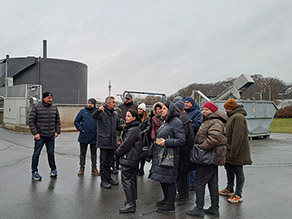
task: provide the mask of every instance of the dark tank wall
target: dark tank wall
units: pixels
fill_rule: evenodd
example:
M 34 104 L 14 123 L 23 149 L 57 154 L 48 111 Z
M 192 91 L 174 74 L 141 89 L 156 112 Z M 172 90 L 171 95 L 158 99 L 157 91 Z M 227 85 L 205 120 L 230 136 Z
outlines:
M 41 84 L 43 91 L 49 90 L 54 94 L 54 103 L 71 104 L 85 104 L 87 101 L 87 65 L 82 63 L 73 61 L 56 59 L 46 58 L 42 58 L 29 57 L 25 58 L 12 58 L 8 59 L 8 77 L 13 77 L 13 85 L 26 84 Z M 4 86 L 5 72 L 3 66 L 0 69 L 0 82 L 1 86 Z M 0 65 L 4 65 L 4 63 L 0 64 Z

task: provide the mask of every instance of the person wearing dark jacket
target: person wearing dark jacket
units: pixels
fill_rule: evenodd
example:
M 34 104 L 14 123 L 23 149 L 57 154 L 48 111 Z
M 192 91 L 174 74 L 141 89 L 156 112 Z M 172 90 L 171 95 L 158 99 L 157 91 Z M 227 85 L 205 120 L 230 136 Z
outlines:
M 151 125 L 151 121 L 146 110 L 146 106 L 145 103 L 141 103 L 138 107 L 138 113 L 140 121 L 141 121 L 139 126 L 141 135 L 142 137 L 142 152 L 140 156 L 140 166 L 137 172 L 137 176 L 143 176 L 144 174 L 144 168 L 146 160 L 146 158 L 148 155 L 148 150 L 146 149 L 149 149 L 151 140 L 150 141 Z
M 129 109 L 133 109 L 137 110 L 137 105 L 133 103 L 133 99 L 131 94 L 129 93 L 128 92 L 125 96 L 125 102 L 122 104 L 118 106 L 121 110 L 122 114 L 122 119 L 125 119 L 126 114 Z
M 50 175 L 52 177 L 57 177 L 57 170 L 55 162 L 54 150 L 55 148 L 55 138 L 59 135 L 61 130 L 60 119 L 59 113 L 57 107 L 52 103 L 53 97 L 52 92 L 47 91 L 42 94 L 42 102 L 39 103 L 33 106 L 29 116 L 29 126 L 35 142 L 31 168 L 32 168 L 32 180 L 41 180 L 42 178 L 38 172 L 38 167 L 39 157 L 44 144 L 46 145 L 48 159 L 51 170 Z
M 122 137 L 122 142 L 120 146 L 115 150 L 115 154 L 120 157 L 120 164 L 122 167 L 121 175 L 123 188 L 126 196 L 126 201 L 124 207 L 120 208 L 120 213 L 128 213 L 135 212 L 136 208 L 137 190 L 137 181 L 136 174 L 139 164 L 139 158 L 141 151 L 142 146 L 141 141 L 141 136 L 139 128 L 139 120 L 137 111 L 133 109 L 129 109 L 129 110 L 126 114 L 126 125 Z
M 245 178 L 243 169 L 243 165 L 251 165 L 252 163 L 249 144 L 247 124 L 246 118 L 245 118 L 247 114 L 243 107 L 237 104 L 236 100 L 230 98 L 225 102 L 224 107 L 226 111 L 229 118 L 226 125 L 227 147 L 227 154 L 225 167 L 227 175 L 227 187 L 224 189 L 219 191 L 220 195 L 230 196 L 228 200 L 231 203 L 238 203 L 243 201 L 242 195 L 242 191 L 244 183 Z M 234 181 L 236 177 L 236 189 L 234 194 Z
M 154 141 L 156 139 L 156 135 L 159 128 L 163 122 L 162 120 L 161 113 L 163 104 L 160 102 L 156 102 L 153 106 L 153 112 L 154 116 L 152 118 L 151 126 L 152 124 L 151 133 L 151 139 Z
M 96 121 L 92 118 L 92 114 L 93 112 L 96 108 L 96 101 L 94 98 L 90 98 L 87 105 L 84 109 L 80 110 L 76 117 L 74 121 L 74 124 L 79 133 L 78 141 L 80 145 L 80 169 L 78 173 L 78 176 L 83 176 L 85 167 L 86 155 L 88 144 L 90 145 L 91 159 L 92 167 L 91 174 L 97 176 L 101 175 L 100 174 L 97 169 L 96 164 L 97 151 L 96 146 L 96 134 L 97 126 Z
M 202 150 L 213 150 L 215 149 L 217 157 L 216 160 L 216 164 L 206 165 L 196 165 L 195 183 L 196 203 L 196 207 L 193 209 L 186 212 L 189 215 L 202 217 L 205 213 L 213 215 L 219 217 L 219 205 L 218 182 L 218 165 L 224 165 L 226 160 L 226 146 L 227 140 L 224 134 L 226 134 L 224 124 L 227 120 L 227 116 L 223 112 L 219 112 L 218 108 L 215 104 L 211 102 L 206 102 L 203 107 L 203 123 L 200 127 L 197 134 L 195 142 L 197 143 Z M 211 202 L 211 207 L 205 210 L 203 209 L 204 205 L 205 188 L 208 183 Z
M 92 113 L 92 118 L 97 120 L 97 148 L 100 148 L 100 163 L 101 187 L 109 189 L 113 186 L 117 186 L 118 182 L 114 181 L 111 177 L 111 168 L 113 165 L 114 151 L 116 148 L 117 141 L 116 138 L 116 130 L 122 130 L 122 126 L 120 126 L 119 120 L 117 115 L 114 111 L 116 104 L 114 97 L 108 96 L 105 100 L 105 107 L 103 104 L 97 109 Z
M 179 108 L 180 112 L 180 120 L 182 121 L 186 137 L 186 142 L 179 150 L 179 163 L 178 167 L 177 186 L 176 184 L 177 188 L 176 200 L 184 201 L 189 199 L 189 191 L 188 174 L 190 170 L 191 170 L 193 166 L 190 162 L 190 152 L 194 144 L 194 133 L 191 120 L 188 114 L 185 112 L 184 107 L 184 100 L 180 100 L 175 103 L 175 105 Z
M 160 182 L 163 192 L 164 198 L 156 203 L 159 212 L 174 212 L 175 208 L 174 204 L 176 191 L 176 182 L 178 169 L 179 155 L 179 148 L 183 146 L 186 140 L 183 125 L 179 118 L 179 110 L 174 103 L 170 102 L 166 102 L 162 108 L 162 115 L 164 122 L 159 128 L 157 133 L 156 142 L 153 146 L 152 150 L 152 165 L 149 176 L 150 179 Z M 158 154 L 163 147 L 172 148 L 173 152 L 173 156 L 174 166 L 170 167 L 161 166 L 159 163 L 159 158 Z
M 195 137 L 198 131 L 198 130 L 202 123 L 202 113 L 200 112 L 200 108 L 197 103 L 196 103 L 192 97 L 186 97 L 185 100 L 185 110 L 188 114 L 190 117 L 194 131 L 194 135 Z M 189 172 L 189 182 L 190 190 L 194 190 L 194 180 L 195 172 L 194 170 Z

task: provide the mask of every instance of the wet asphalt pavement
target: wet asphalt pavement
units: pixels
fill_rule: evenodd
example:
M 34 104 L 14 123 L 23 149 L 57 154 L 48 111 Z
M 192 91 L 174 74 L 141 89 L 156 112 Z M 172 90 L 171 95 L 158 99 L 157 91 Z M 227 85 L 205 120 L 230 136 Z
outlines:
M 197 218 L 185 215 L 186 211 L 194 207 L 195 197 L 194 192 L 190 192 L 190 201 L 176 203 L 176 213 L 162 214 L 156 211 L 155 202 L 162 197 L 161 189 L 159 183 L 148 179 L 148 171 L 150 164 L 146 164 L 146 174 L 142 177 L 138 177 L 138 197 L 136 213 L 123 215 L 119 213 L 119 208 L 123 205 L 125 198 L 121 184 L 109 190 L 100 188 L 100 177 L 91 176 L 90 158 L 88 150 L 86 168 L 84 177 L 78 177 L 77 173 L 79 169 L 79 146 L 77 142 L 78 133 L 63 133 L 56 139 L 56 161 L 59 176 L 55 179 L 49 177 L 49 170 L 45 148 L 42 152 L 39 164 L 39 173 L 43 177 L 41 182 L 32 181 L 30 168 L 33 145 L 33 139 L 31 135 L 13 132 L 0 128 L 0 186 L 1 190 L 0 201 L 0 219 L 29 219 L 44 218 L 48 219 L 119 218 L 157 218 L 161 219 L 184 218 Z M 292 134 L 275 134 L 268 139 L 258 139 L 251 141 L 251 148 L 253 165 L 244 167 L 246 180 L 243 191 L 243 203 L 237 204 L 229 204 L 226 197 L 220 197 L 220 218 L 232 219 L 237 218 L 244 219 L 291 218 L 292 212 Z M 219 187 L 224 188 L 226 184 L 225 168 L 219 167 Z M 210 206 L 210 197 L 206 188 L 205 208 Z M 112 176 L 120 181 L 120 174 Z M 216 218 L 206 214 L 204 218 Z

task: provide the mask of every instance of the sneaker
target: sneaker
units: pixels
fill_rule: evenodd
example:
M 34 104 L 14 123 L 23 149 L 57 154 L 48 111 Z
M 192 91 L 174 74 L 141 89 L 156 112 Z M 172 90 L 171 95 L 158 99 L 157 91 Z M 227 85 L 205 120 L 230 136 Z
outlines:
M 114 179 L 110 179 L 106 181 L 112 186 L 118 186 L 119 182 L 117 181 L 112 180 Z
M 53 170 L 50 172 L 50 176 L 53 177 L 57 177 L 57 170 L 55 170 L 57 169 Z
M 174 203 L 168 203 L 162 206 L 158 207 L 157 211 L 161 213 L 174 213 L 175 211 L 175 207 Z
M 79 177 L 84 175 L 84 169 L 80 169 L 78 173 L 78 175 Z
M 226 188 L 222 190 L 219 190 L 218 194 L 219 192 L 219 195 L 228 196 L 233 196 L 234 194 L 234 192 L 230 191 Z
M 200 209 L 196 207 L 195 208 L 186 212 L 187 215 L 195 216 L 200 217 L 204 217 L 205 214 L 203 209 Z
M 102 181 L 100 185 L 102 187 L 106 189 L 111 189 L 111 183 L 110 185 L 107 181 L 103 180 Z
M 212 206 L 207 209 L 204 209 L 204 212 L 207 214 L 213 215 L 217 217 L 219 217 L 219 210 L 216 208 Z
M 100 176 L 100 172 L 96 169 L 92 169 L 91 174 L 95 176 Z
M 243 198 L 241 196 L 237 195 L 235 195 L 231 196 L 229 199 L 228 197 L 228 202 L 233 203 L 238 203 L 243 202 Z
M 38 172 L 33 172 L 32 175 L 32 179 L 36 181 L 40 181 L 42 178 L 39 174 Z

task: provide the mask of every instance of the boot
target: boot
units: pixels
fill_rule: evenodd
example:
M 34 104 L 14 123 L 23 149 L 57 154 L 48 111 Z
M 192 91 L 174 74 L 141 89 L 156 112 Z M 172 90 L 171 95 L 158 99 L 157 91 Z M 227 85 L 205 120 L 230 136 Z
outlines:
M 168 203 L 162 206 L 158 207 L 157 211 L 163 213 L 174 213 L 175 211 L 175 207 L 174 202 L 166 202 Z
M 200 209 L 196 207 L 195 208 L 186 212 L 187 215 L 196 216 L 200 217 L 204 217 L 205 214 L 203 209 Z
M 100 172 L 96 169 L 92 169 L 91 174 L 95 176 L 100 176 Z
M 136 211 L 136 207 L 134 203 L 130 202 L 132 203 L 128 203 L 128 201 L 125 206 L 120 208 L 119 211 L 121 213 L 134 213 Z
M 163 206 L 167 204 L 167 200 L 165 198 L 156 202 L 156 206 L 159 207 Z
M 78 175 L 79 177 L 84 175 L 84 169 L 80 169 L 78 173 Z

